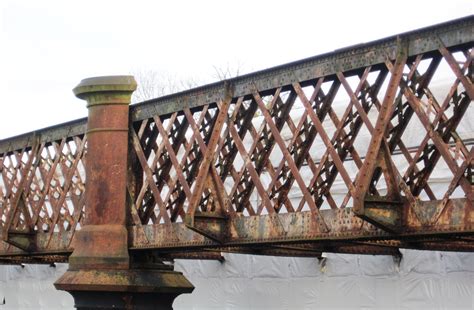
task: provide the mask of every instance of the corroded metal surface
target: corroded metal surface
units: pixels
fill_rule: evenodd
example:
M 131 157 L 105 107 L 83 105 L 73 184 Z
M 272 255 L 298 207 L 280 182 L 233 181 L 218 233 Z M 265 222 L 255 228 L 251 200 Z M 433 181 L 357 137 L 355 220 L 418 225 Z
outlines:
M 125 191 L 127 180 L 129 109 L 131 94 L 138 87 L 132 76 L 109 76 L 84 79 L 73 90 L 76 96 L 87 101 L 88 115 L 88 121 L 86 134 L 87 140 L 87 159 L 88 163 L 85 167 L 87 179 L 85 191 L 85 210 L 83 228 L 75 234 L 74 245 L 75 250 L 70 258 L 70 268 L 77 269 L 85 268 L 92 269 L 98 268 L 119 269 L 125 269 L 129 267 L 129 259 L 127 243 L 126 214 L 126 198 Z
M 194 288 L 190 282 L 179 272 L 174 271 L 154 270 L 79 270 L 75 271 L 69 271 L 56 282 L 55 286 L 67 291 L 74 297 L 75 305 L 76 309 L 172 309 L 172 305 L 174 300 L 179 294 L 192 292 Z M 81 286 L 80 290 L 76 289 Z
M 127 216 L 129 247 L 131 251 L 148 250 L 161 251 L 168 257 L 191 250 L 195 252 L 186 256 L 196 257 L 208 251 L 234 251 L 260 254 L 317 256 L 319 252 L 394 254 L 398 248 L 440 249 L 464 251 L 473 249 L 471 239 L 474 233 L 473 180 L 473 137 L 458 131 L 462 124 L 468 122 L 468 112 L 474 98 L 473 73 L 474 18 L 470 17 L 307 59 L 142 103 L 131 107 L 128 145 Z M 0 246 L 0 256 L 68 254 L 72 251 L 71 240 L 84 223 L 85 176 L 87 144 L 84 119 L 72 123 L 0 141 L 0 221 L 3 242 Z M 449 178 L 450 185 L 435 189 L 436 175 L 442 169 Z M 414 146 L 406 137 L 413 128 L 421 130 Z M 278 248 L 290 244 L 300 248 Z
M 87 132 L 87 160 L 86 171 L 87 179 L 85 197 L 85 214 L 84 227 L 75 234 L 73 242 L 74 251 L 69 258 L 69 268 L 54 284 L 57 289 L 68 291 L 74 298 L 75 306 L 79 309 L 155 309 L 171 309 L 174 298 L 183 293 L 190 293 L 195 287 L 180 273 L 175 271 L 159 259 L 145 252 L 129 255 L 126 221 L 127 215 L 127 191 L 129 108 L 131 96 L 137 85 L 133 76 L 103 76 L 85 79 L 73 90 L 76 96 L 87 101 L 88 115 Z M 12 244 L 12 237 L 6 240 Z

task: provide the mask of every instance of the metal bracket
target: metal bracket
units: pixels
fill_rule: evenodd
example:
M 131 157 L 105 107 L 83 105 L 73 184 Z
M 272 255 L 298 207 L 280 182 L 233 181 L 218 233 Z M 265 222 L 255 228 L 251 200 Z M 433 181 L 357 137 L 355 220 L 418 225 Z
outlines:
M 218 243 L 223 244 L 227 238 L 228 234 L 228 217 L 226 216 L 219 215 L 213 212 L 200 212 L 196 211 L 194 216 L 187 214 L 185 218 L 185 223 L 186 227 Z
M 27 252 L 33 252 L 37 249 L 36 242 L 36 233 L 25 232 L 21 232 L 9 231 L 7 237 L 4 241 L 18 248 Z
M 404 203 L 401 201 L 394 201 L 383 199 L 386 197 L 381 197 L 367 196 L 364 201 L 364 213 L 357 213 L 357 216 L 365 220 L 373 225 L 391 233 L 400 233 L 402 226 L 402 219 L 403 217 L 402 213 Z

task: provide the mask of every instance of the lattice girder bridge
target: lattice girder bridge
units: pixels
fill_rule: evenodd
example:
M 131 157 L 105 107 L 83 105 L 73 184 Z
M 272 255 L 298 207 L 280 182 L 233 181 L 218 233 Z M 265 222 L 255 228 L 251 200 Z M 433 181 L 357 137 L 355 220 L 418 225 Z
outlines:
M 219 258 L 221 251 L 269 255 L 318 256 L 324 252 L 398 255 L 400 248 L 458 251 L 473 251 L 474 216 L 473 193 L 474 132 L 463 130 L 473 122 L 473 68 L 474 17 L 469 17 L 310 58 L 129 106 L 128 155 L 126 193 L 128 246 L 130 253 L 150 253 L 164 259 L 181 258 Z M 0 141 L 0 260 L 5 263 L 66 261 L 73 250 L 73 238 L 86 221 L 85 210 L 86 166 L 91 164 L 88 152 L 87 118 L 74 121 Z M 436 185 L 440 171 L 449 177 L 445 186 Z

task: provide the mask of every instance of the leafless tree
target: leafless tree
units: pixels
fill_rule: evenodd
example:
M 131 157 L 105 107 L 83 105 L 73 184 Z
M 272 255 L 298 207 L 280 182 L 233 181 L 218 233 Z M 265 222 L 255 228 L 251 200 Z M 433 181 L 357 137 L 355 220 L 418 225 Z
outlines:
M 213 66 L 215 72 L 214 77 L 216 79 L 221 81 L 224 80 L 232 78 L 241 75 L 243 69 L 243 65 L 241 61 L 237 61 L 237 62 L 233 64 L 227 63 L 226 65 L 222 66 Z
M 137 90 L 133 93 L 132 102 L 135 103 L 144 101 L 196 87 L 203 83 L 200 79 L 193 77 L 180 78 L 172 75 L 166 72 L 161 72 L 151 69 L 137 69 L 130 72 L 136 79 L 138 86 Z M 241 75 L 243 64 L 239 61 L 234 64 L 227 63 L 226 65 L 220 66 L 213 66 L 215 72 L 211 79 L 212 80 L 219 80 L 221 81 Z
M 133 93 L 132 102 L 135 103 L 144 101 L 192 88 L 200 85 L 200 81 L 198 79 L 190 77 L 182 79 L 183 78 L 178 78 L 167 73 L 161 73 L 157 71 L 149 69 L 143 69 L 139 70 L 134 70 L 130 73 L 135 77 L 138 85 L 137 90 Z

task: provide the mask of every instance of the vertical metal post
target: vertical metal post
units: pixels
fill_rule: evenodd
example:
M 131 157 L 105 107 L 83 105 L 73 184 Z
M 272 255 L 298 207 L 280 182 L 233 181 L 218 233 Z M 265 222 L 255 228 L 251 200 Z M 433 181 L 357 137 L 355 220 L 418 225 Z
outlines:
M 87 145 L 85 226 L 75 234 L 73 254 L 69 257 L 69 269 L 55 284 L 56 288 L 70 292 L 74 297 L 76 307 L 80 309 L 171 309 L 174 298 L 181 293 L 190 293 L 194 288 L 181 273 L 172 271 L 164 266 L 149 264 L 139 265 L 130 263 L 128 248 L 128 234 L 126 224 L 126 198 L 129 107 L 131 96 L 137 85 L 132 76 L 107 76 L 85 79 L 73 90 L 76 96 L 87 101 L 88 112 Z

